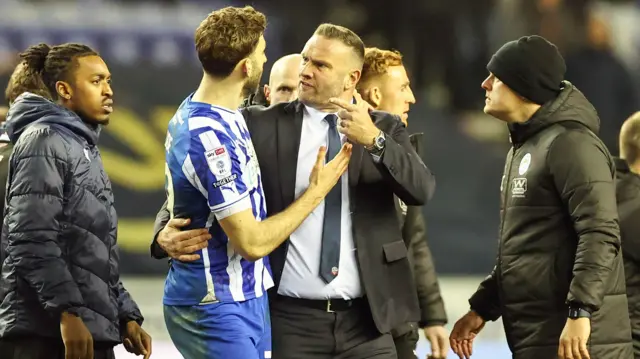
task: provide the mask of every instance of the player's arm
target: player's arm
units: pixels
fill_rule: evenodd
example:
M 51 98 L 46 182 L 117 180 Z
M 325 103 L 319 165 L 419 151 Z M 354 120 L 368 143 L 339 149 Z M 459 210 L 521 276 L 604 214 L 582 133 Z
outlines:
M 291 235 L 315 208 L 319 205 L 347 168 L 350 156 L 350 145 L 345 145 L 336 158 L 326 166 L 324 165 L 325 149 L 320 149 L 312 175 L 315 179 L 310 181 L 310 186 L 300 197 L 285 210 L 260 222 L 256 220 L 250 207 L 233 215 L 223 218 L 219 222 L 235 249 L 247 260 L 256 260 L 269 254 Z
M 351 154 L 351 144 L 345 144 L 338 155 L 325 166 L 324 161 L 327 149 L 321 148 L 311 175 L 308 189 L 290 206 L 286 210 L 263 221 L 256 221 L 251 201 L 262 199 L 249 197 L 250 183 L 244 182 L 251 179 L 251 175 L 245 175 L 245 171 L 252 170 L 243 166 L 239 157 L 241 153 L 236 142 L 231 140 L 223 131 L 210 131 L 193 138 L 190 154 L 199 181 L 204 182 L 210 208 L 236 251 L 246 259 L 253 261 L 266 256 L 287 239 L 290 235 L 319 204 L 347 169 Z
M 615 188 L 610 157 L 603 145 L 590 135 L 574 131 L 567 131 L 556 138 L 550 147 L 547 157 L 549 171 L 553 176 L 555 187 L 560 194 L 563 204 L 571 218 L 578 241 L 573 269 L 573 273 L 566 304 L 591 311 L 597 311 L 602 304 L 607 283 L 615 263 L 615 259 L 620 253 L 620 237 Z
M 497 271 L 497 265 L 492 271 L 481 283 L 476 291 L 469 300 L 470 308 L 480 316 L 485 321 L 496 321 L 501 315 L 501 310 L 499 302 L 499 292 L 496 269 Z

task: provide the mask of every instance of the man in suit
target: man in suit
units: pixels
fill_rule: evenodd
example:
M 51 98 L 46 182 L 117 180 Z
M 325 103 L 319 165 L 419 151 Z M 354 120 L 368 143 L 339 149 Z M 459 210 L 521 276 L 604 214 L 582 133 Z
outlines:
M 431 345 L 431 356 L 435 359 L 445 358 L 449 348 L 448 335 L 444 325 L 448 322 L 430 249 L 427 243 L 425 219 L 421 207 L 405 205 L 401 200 L 396 198 L 396 205 L 402 227 L 403 238 L 407 247 L 417 287 L 417 292 L 420 304 L 420 321 L 405 323 L 395 328 L 392 332 L 399 359 L 414 359 L 419 335 L 418 329 L 422 328 Z M 357 87 L 364 99 L 376 109 L 399 115 L 406 127 L 408 124 L 408 111 L 415 102 L 407 72 L 403 64 L 402 54 L 397 51 L 382 50 L 374 47 L 365 49 L 365 59 L 361 79 Z M 422 132 L 410 135 L 411 142 L 418 154 L 422 156 Z
M 408 205 L 424 205 L 433 194 L 435 183 L 433 176 L 412 147 L 405 127 L 398 116 L 373 110 L 354 94 L 364 62 L 364 45 L 356 34 L 341 26 L 324 24 L 319 26 L 302 51 L 302 64 L 298 86 L 299 100 L 266 108 L 253 106 L 243 110 L 260 164 L 268 214 L 281 212 L 307 187 L 313 159 L 311 148 L 326 144 L 329 154 L 345 140 L 354 145 L 349 169 L 325 200 L 284 243 L 270 254 L 275 286 L 270 292 L 270 300 L 274 359 L 297 358 L 397 358 L 390 330 L 400 324 L 419 320 L 419 304 L 395 206 L 395 195 Z M 156 239 L 151 247 L 170 248 L 174 256 L 186 254 L 177 249 L 176 244 L 189 236 L 170 228 L 160 231 L 166 222 L 166 214 L 160 212 L 156 224 Z

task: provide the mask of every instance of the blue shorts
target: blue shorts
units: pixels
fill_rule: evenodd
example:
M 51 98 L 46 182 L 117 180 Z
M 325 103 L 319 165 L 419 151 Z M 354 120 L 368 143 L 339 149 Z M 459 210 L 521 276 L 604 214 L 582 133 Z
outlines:
M 174 344 L 185 359 L 230 359 L 234 358 L 251 359 L 271 359 L 271 329 L 269 313 L 268 298 L 266 294 L 261 297 L 241 302 L 229 302 L 190 306 L 164 306 L 164 317 L 168 332 Z

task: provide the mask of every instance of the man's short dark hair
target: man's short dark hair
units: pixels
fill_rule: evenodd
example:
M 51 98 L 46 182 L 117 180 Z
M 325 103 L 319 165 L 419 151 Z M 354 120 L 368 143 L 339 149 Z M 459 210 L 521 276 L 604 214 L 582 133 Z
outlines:
M 248 57 L 256 48 L 266 28 L 266 16 L 249 5 L 243 8 L 233 7 L 227 7 L 212 12 L 197 28 L 195 34 L 195 45 L 198 57 L 206 73 L 218 77 L 224 78 L 230 75 L 241 60 Z
M 338 40 L 353 50 L 361 66 L 364 62 L 365 47 L 363 42 L 359 36 L 351 30 L 345 27 L 328 23 L 321 24 L 315 31 L 314 35 L 322 36 L 328 39 Z

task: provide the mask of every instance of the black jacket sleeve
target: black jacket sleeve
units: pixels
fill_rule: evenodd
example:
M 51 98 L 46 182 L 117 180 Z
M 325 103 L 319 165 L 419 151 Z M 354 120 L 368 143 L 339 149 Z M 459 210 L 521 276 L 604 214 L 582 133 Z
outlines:
M 620 250 L 620 238 L 616 200 L 613 163 L 611 156 L 600 141 L 590 134 L 579 131 L 566 131 L 555 139 L 549 148 L 547 162 L 557 190 L 572 220 L 578 238 L 578 242 L 573 271 L 573 278 L 570 285 L 567 302 L 596 311 L 600 308 L 605 294 L 605 284 L 609 277 L 616 257 Z
M 443 325 L 447 323 L 447 318 L 443 300 L 441 294 L 433 259 L 427 241 L 425 220 L 421 207 L 408 207 L 405 224 L 403 228 L 403 238 L 409 238 L 410 251 L 413 255 L 413 266 L 418 295 L 420 303 L 421 316 L 419 326 L 422 328 L 435 325 Z
M 391 128 L 390 133 L 385 133 L 385 149 L 378 166 L 381 170 L 382 174 L 387 178 L 389 184 L 398 198 L 408 205 L 417 206 L 425 205 L 431 198 L 435 190 L 435 177 L 423 162 L 411 144 L 408 133 L 404 125 L 396 116 L 394 116 L 396 124 Z M 389 114 L 378 112 L 378 116 L 393 116 Z
M 170 214 L 167 208 L 167 201 L 165 201 L 157 214 L 156 219 L 154 225 L 154 234 L 152 242 L 150 248 L 150 252 L 152 257 L 157 259 L 161 259 L 168 258 L 167 252 L 162 249 L 157 242 L 157 237 L 159 233 L 165 226 L 168 222 L 170 218 Z
M 481 283 L 479 287 L 469 300 L 470 308 L 486 321 L 496 321 L 501 315 L 501 309 L 499 301 L 499 290 L 496 272 L 496 268 L 495 266 L 490 275 L 485 278 Z
M 135 321 L 141 326 L 143 322 L 143 317 L 141 313 L 139 308 L 127 290 L 123 286 L 122 282 L 118 282 L 118 310 L 119 314 L 118 314 L 121 325 L 125 325 L 128 321 Z
M 11 165 L 5 220 L 7 233 L 7 260 L 11 262 L 18 276 L 23 279 L 37 294 L 38 299 L 45 310 L 51 312 L 54 316 L 69 308 L 83 306 L 83 299 L 78 287 L 68 269 L 63 250 L 65 238 L 61 234 L 65 224 L 58 221 L 63 215 L 64 202 L 65 176 L 70 165 L 67 160 L 67 152 L 64 145 L 65 140 L 56 133 L 45 131 L 40 131 L 22 135 L 29 137 L 18 143 L 14 149 Z

